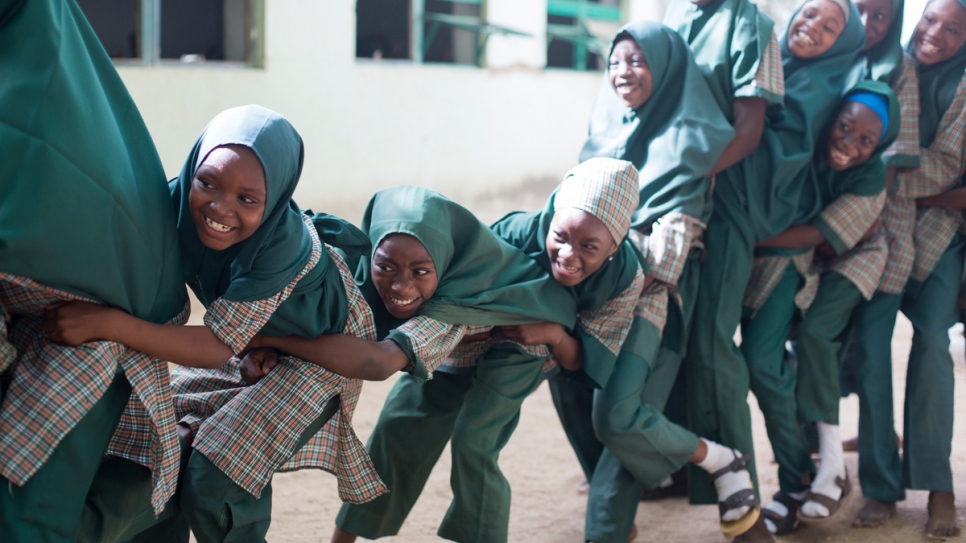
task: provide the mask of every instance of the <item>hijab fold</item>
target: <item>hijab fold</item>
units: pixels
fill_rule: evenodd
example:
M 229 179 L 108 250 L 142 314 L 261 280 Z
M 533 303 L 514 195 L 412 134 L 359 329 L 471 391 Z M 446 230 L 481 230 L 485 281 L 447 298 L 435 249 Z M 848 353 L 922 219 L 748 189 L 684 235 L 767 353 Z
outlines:
M 640 172 L 639 192 L 640 203 L 633 217 L 632 227 L 646 232 L 657 219 L 671 211 L 678 211 L 706 223 L 710 212 L 708 205 L 710 180 L 705 177 L 734 136 L 734 131 L 715 101 L 684 40 L 672 30 L 658 23 L 639 21 L 623 26 L 612 41 L 611 50 L 622 39 L 633 39 L 643 52 L 652 76 L 653 85 L 650 98 L 638 109 L 631 109 L 622 102 L 605 74 L 591 114 L 588 138 L 580 154 L 581 162 L 593 157 L 610 157 L 632 162 Z
M 185 307 L 187 297 L 182 278 L 177 234 L 161 161 L 138 109 L 80 8 L 72 1 L 36 0 L 0 0 L 0 231 L 0 270 L 109 304 L 147 321 L 163 323 L 175 318 Z

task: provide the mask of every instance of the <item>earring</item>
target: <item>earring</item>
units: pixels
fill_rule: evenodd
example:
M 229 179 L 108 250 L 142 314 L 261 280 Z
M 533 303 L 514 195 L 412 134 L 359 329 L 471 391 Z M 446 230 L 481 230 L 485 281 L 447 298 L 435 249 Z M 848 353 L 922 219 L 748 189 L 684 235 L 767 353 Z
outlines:
M 608 256 L 608 261 L 612 261 L 614 257 L 613 256 L 612 254 L 609 258 Z

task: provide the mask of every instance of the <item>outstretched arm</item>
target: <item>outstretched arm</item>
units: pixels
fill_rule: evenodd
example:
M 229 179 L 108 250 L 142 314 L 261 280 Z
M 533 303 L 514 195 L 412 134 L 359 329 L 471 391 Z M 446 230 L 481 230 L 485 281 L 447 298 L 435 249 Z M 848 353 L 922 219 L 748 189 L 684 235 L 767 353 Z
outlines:
M 966 187 L 959 187 L 933 196 L 916 199 L 919 206 L 932 207 L 941 207 L 957 209 L 966 209 Z
M 158 324 L 142 320 L 120 310 L 94 303 L 74 301 L 50 306 L 45 313 L 44 327 L 51 341 L 71 346 L 97 340 L 114 341 L 158 359 L 189 367 L 216 369 L 222 367 L 234 354 L 231 348 L 220 340 L 210 329 L 204 326 L 183 326 Z
M 759 147 L 764 129 L 767 102 L 764 98 L 754 97 L 739 97 L 734 100 L 733 108 L 735 137 L 723 151 L 709 175 L 720 173 L 751 154 Z
M 297 336 L 273 337 L 257 334 L 247 349 L 270 347 L 295 357 L 308 361 L 345 377 L 374 381 L 381 381 L 404 369 L 410 362 L 408 357 L 395 341 L 387 340 L 375 342 L 345 334 L 328 334 L 313 338 L 306 338 Z
M 759 247 L 798 249 L 806 249 L 815 247 L 826 241 L 819 229 L 810 224 L 800 224 L 791 226 L 781 233 L 774 237 L 756 244 Z
M 581 341 L 566 332 L 563 327 L 556 323 L 544 322 L 500 327 L 501 332 L 510 339 L 526 345 L 538 345 L 545 344 L 550 348 L 553 358 L 560 366 L 569 371 L 576 371 L 582 369 Z

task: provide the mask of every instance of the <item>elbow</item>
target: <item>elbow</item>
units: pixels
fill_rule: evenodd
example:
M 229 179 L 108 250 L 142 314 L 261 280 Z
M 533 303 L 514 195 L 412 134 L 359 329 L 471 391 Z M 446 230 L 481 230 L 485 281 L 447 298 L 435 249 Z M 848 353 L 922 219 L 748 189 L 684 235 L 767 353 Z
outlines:
M 381 364 L 374 360 L 372 366 L 365 380 L 372 381 L 384 381 L 396 373 L 396 370 L 390 367 L 386 364 Z

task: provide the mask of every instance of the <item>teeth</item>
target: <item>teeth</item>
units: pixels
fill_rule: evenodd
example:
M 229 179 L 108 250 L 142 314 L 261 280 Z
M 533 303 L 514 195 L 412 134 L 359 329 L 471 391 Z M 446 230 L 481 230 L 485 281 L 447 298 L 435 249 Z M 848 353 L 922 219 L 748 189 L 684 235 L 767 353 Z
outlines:
M 832 159 L 836 162 L 840 164 L 846 164 L 849 162 L 850 158 L 846 155 L 832 148 L 831 155 Z
M 797 35 L 800 41 L 809 46 L 815 45 L 815 43 L 808 34 L 803 31 L 798 31 Z
M 579 267 L 571 267 L 558 263 L 558 266 L 562 269 L 569 273 L 575 273 L 579 271 Z
M 234 228 L 214 221 L 207 217 L 205 217 L 205 224 L 214 230 L 222 233 L 226 233 L 232 230 Z
M 940 48 L 928 43 L 924 42 L 920 42 L 920 48 L 924 53 L 932 55 L 938 53 L 940 50 Z
M 418 298 L 404 299 L 400 299 L 390 296 L 390 300 L 394 305 L 399 306 L 406 306 L 411 304 Z

